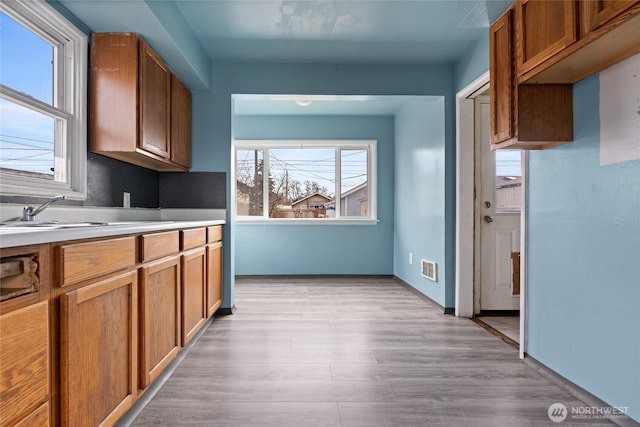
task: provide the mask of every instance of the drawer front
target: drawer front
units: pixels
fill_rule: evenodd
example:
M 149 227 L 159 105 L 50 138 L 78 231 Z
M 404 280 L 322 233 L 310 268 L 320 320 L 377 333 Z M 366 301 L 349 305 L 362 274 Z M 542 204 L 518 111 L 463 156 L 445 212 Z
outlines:
M 207 228 L 207 243 L 211 243 L 219 241 L 223 240 L 222 239 L 222 226 L 218 225 L 216 226 L 211 226 Z
M 181 247 L 182 251 L 203 246 L 206 244 L 206 228 L 197 228 L 195 229 L 187 229 L 181 231 Z
M 176 254 L 179 252 L 179 231 L 174 231 L 144 235 L 140 237 L 141 247 L 141 261 L 145 262 Z
M 59 286 L 63 287 L 96 277 L 126 269 L 135 265 L 136 259 L 136 252 L 135 237 L 128 237 L 94 242 L 66 245 L 59 247 L 60 282 Z

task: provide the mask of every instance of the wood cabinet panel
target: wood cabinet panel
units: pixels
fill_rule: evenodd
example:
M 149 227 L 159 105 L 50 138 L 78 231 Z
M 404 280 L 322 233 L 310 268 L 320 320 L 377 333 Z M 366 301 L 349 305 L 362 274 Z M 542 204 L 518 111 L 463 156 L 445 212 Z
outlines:
M 58 264 L 60 269 L 59 280 L 62 287 L 132 267 L 136 261 L 136 253 L 135 236 L 90 242 L 65 245 L 58 247 Z
M 522 0 L 517 0 L 516 7 L 516 67 L 517 75 L 521 75 L 535 67 L 573 43 L 577 40 L 576 2 L 572 1 Z
M 207 245 L 207 317 L 211 317 L 221 305 L 222 301 L 223 291 L 222 287 L 223 283 L 223 248 L 222 241 Z
M 511 139 L 515 136 L 514 122 L 515 92 L 515 83 L 513 65 L 513 11 L 509 9 L 491 26 L 489 34 L 490 40 L 490 100 L 491 104 L 490 113 L 490 122 L 491 142 L 495 144 Z
M 46 402 L 43 404 L 28 416 L 13 426 L 14 427 L 47 427 L 51 425 L 50 420 L 50 406 L 49 402 Z
M 141 268 L 140 299 L 140 387 L 145 388 L 153 382 L 157 377 L 177 355 L 181 346 L 180 335 L 180 292 L 180 257 L 176 256 L 145 265 Z
M 143 235 L 140 237 L 141 255 L 141 261 L 146 262 L 177 254 L 179 251 L 179 231 L 171 231 L 166 232 Z
M 48 302 L 44 301 L 0 316 L 0 425 L 5 426 L 12 425 L 26 418 L 40 420 L 41 416 L 37 414 L 38 410 L 49 398 L 49 381 L 50 375 L 49 352 L 49 317 Z
M 187 229 L 181 231 L 181 247 L 182 251 L 204 246 L 206 243 L 206 228 L 195 228 L 193 229 Z
M 171 123 L 170 127 L 171 143 L 171 160 L 176 163 L 189 169 L 191 165 L 191 94 L 189 91 L 175 75 L 171 75 Z
M 573 108 L 572 85 L 562 84 L 527 85 L 518 85 L 517 102 L 517 132 L 518 144 L 522 147 L 532 143 L 543 147 L 548 147 L 573 140 Z
M 138 108 L 137 104 L 138 82 L 138 38 L 133 33 L 95 33 L 91 35 L 90 81 L 89 114 L 90 136 L 90 147 L 92 151 L 113 156 L 135 150 L 139 134 L 138 127 Z
M 195 335 L 205 323 L 207 318 L 206 299 L 206 251 L 204 246 L 184 253 L 182 256 L 181 267 L 182 277 L 181 275 L 182 321 L 182 346 L 186 345 Z
M 593 0 L 589 1 L 581 1 L 580 4 L 581 26 L 581 35 L 583 36 L 611 20 L 630 7 L 638 3 L 638 0 Z
M 140 147 L 164 158 L 170 158 L 169 126 L 170 114 L 170 93 L 171 75 L 170 71 L 160 58 L 144 41 L 140 40 L 140 120 L 141 126 Z
M 61 344 L 60 348 L 61 420 L 63 426 L 84 426 L 111 425 L 131 406 L 136 396 L 137 362 L 137 272 L 133 270 L 64 294 L 61 299 Z
M 584 0 L 576 2 L 579 6 L 580 38 L 574 43 L 563 49 L 559 50 L 543 62 L 523 73 L 518 75 L 518 83 L 550 84 L 565 83 L 572 84 L 585 78 L 633 55 L 640 52 L 640 1 L 601 1 Z

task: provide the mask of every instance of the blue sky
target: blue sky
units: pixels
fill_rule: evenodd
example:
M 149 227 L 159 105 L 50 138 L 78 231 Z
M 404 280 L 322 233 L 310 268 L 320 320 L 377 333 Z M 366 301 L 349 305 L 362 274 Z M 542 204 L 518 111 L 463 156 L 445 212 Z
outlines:
M 52 46 L 5 14 L 0 12 L 0 82 L 4 85 L 51 105 L 53 101 L 53 58 L 54 50 Z M 50 174 L 53 166 L 53 151 L 54 119 L 2 98 L 0 102 L 0 166 Z

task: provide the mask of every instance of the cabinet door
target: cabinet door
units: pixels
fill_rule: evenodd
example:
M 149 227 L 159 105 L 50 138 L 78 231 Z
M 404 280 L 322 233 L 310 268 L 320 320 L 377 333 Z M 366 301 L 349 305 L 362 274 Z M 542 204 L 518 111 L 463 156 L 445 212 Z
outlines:
M 518 0 L 516 6 L 516 28 L 517 42 L 516 46 L 517 76 L 521 75 L 540 64 L 577 40 L 576 9 L 576 1 Z
M 62 426 L 92 426 L 112 424 L 131 407 L 136 394 L 137 322 L 137 271 L 124 273 L 64 294 L 61 299 L 61 343 L 60 350 L 61 416 Z
M 171 75 L 171 82 L 171 160 L 176 163 L 184 167 L 188 170 L 191 165 L 191 95 L 189 91 L 180 81 L 175 75 Z
M 490 121 L 491 143 L 495 144 L 514 138 L 514 80 L 513 69 L 512 28 L 513 10 L 508 10 L 490 27 Z
M 141 69 L 139 82 L 140 86 L 140 148 L 165 159 L 170 159 L 169 125 L 170 103 L 170 71 L 159 56 L 143 41 L 140 41 L 140 65 Z
M 213 244 L 208 245 L 207 254 L 207 317 L 211 317 L 221 305 L 222 299 L 222 272 L 223 250 L 221 241 Z
M 207 318 L 206 301 L 206 248 L 202 247 L 183 253 L 181 269 L 182 271 L 181 279 L 182 291 L 182 345 L 186 345 L 201 328 L 205 323 Z
M 638 0 L 590 0 L 590 1 L 581 1 L 581 34 L 583 35 L 594 30 L 618 15 L 622 12 L 638 2 Z
M 48 425 L 49 415 L 47 402 L 49 398 L 49 318 L 48 302 L 44 301 L 9 313 L 0 317 L 0 425 L 4 426 L 13 425 L 17 422 L 23 421 L 32 425 Z M 34 420 L 46 420 L 47 424 L 38 424 Z M 41 405 L 45 405 L 44 411 Z
M 140 342 L 140 387 L 144 389 L 154 381 L 157 377 L 176 356 L 180 349 L 180 260 L 178 256 L 145 265 L 141 268 L 140 299 L 140 329 L 141 333 Z

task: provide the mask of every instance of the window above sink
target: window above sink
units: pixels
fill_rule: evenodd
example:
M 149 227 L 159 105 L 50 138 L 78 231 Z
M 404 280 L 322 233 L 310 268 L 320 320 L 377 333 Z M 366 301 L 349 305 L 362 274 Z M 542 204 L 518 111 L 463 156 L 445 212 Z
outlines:
M 0 116 L 4 117 L 0 123 L 0 195 L 24 195 L 46 197 L 62 194 L 71 199 L 86 199 L 87 188 L 86 169 L 86 138 L 87 36 L 43 0 L 13 0 L 0 3 L 0 21 L 2 28 L 2 50 L 0 54 Z

